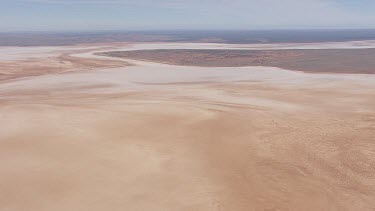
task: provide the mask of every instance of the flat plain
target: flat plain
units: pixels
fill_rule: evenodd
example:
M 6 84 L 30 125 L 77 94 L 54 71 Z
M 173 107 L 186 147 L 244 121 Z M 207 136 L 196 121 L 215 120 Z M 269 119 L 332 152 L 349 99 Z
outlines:
M 222 67 L 201 67 L 209 65 L 195 65 L 215 51 L 214 60 L 219 62 L 217 50 L 230 51 L 234 49 L 268 51 L 284 49 L 288 51 L 322 49 L 334 59 L 348 51 L 373 52 L 374 42 L 317 43 L 313 44 L 233 45 L 197 43 L 184 44 L 174 43 L 116 43 L 79 45 L 59 47 L 0 47 L 0 210 L 56 211 L 75 210 L 311 210 L 375 210 L 375 75 L 362 73 L 373 73 L 372 62 L 364 68 L 367 72 L 318 70 L 308 74 L 297 64 L 297 71 L 274 67 L 234 65 L 217 65 Z M 132 57 L 122 58 L 103 56 L 107 52 L 122 52 L 137 53 L 131 50 L 151 50 L 163 54 L 163 60 L 143 58 L 136 60 Z M 181 63 L 179 59 L 165 63 L 165 54 L 171 50 L 175 56 L 189 54 L 195 59 L 193 64 Z M 204 56 L 196 56 L 196 50 L 205 50 Z M 227 51 L 221 59 L 228 61 Z
M 148 50 L 108 52 L 100 54 L 113 57 L 143 60 L 177 65 L 188 66 L 221 67 L 232 67 L 263 66 L 276 67 L 291 70 L 310 72 L 335 73 L 340 73 L 375 74 L 375 49 L 333 49 L 293 50 L 204 50 L 190 50 L 181 49 L 163 50 Z

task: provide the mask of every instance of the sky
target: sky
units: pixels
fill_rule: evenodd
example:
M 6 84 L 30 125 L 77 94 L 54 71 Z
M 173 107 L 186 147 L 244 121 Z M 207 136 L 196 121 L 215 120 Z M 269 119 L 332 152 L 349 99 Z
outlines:
M 375 28 L 375 0 L 0 0 L 0 32 L 19 31 L 86 31 L 109 30 L 143 30 L 174 29 L 227 29 L 231 30 L 282 29 L 336 29 Z

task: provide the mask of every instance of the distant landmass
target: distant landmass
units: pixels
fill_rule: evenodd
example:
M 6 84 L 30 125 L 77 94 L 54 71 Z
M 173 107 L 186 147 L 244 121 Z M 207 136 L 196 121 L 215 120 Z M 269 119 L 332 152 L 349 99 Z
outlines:
M 220 43 L 234 43 L 239 44 L 262 43 L 280 43 L 291 42 L 295 43 L 308 42 L 326 42 L 343 41 L 366 40 L 375 40 L 375 29 L 367 29 L 351 30 L 346 30 L 255 30 L 242 31 L 238 30 L 180 30 L 168 31 L 164 30 L 156 31 L 118 31 L 96 32 L 83 32 L 79 33 L 75 32 L 58 33 L 44 32 L 34 32 L 0 33 L 0 46 L 59 46 L 79 44 L 101 43 L 108 42 L 197 42 Z

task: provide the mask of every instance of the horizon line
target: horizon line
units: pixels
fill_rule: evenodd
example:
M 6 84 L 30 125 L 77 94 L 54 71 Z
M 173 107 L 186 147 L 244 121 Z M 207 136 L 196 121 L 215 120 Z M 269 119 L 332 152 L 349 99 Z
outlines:
M 301 28 L 289 28 L 281 29 L 277 28 L 259 29 L 177 29 L 179 28 L 173 29 L 166 29 L 160 28 L 162 29 L 109 29 L 87 30 L 18 30 L 0 31 L 0 34 L 15 33 L 86 33 L 115 32 L 119 33 L 134 32 L 165 32 L 188 31 L 229 31 L 227 32 L 234 31 L 232 32 L 241 31 L 342 31 L 371 30 L 375 30 L 375 28 L 305 28 L 307 29 Z

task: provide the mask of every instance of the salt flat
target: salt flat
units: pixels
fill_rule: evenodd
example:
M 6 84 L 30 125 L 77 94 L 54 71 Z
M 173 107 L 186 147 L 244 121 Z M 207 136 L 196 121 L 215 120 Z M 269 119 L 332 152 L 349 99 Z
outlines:
M 135 44 L 125 43 L 40 49 L 31 47 L 0 50 L 0 57 L 10 68 L 3 71 L 6 76 L 0 83 L 0 188 L 0 210 L 261 210 L 374 210 L 375 203 L 375 75 L 359 74 L 305 73 L 269 67 L 187 67 L 99 56 L 95 53 L 111 50 L 162 49 L 202 49 L 231 48 L 267 49 L 374 48 L 375 42 L 370 41 L 338 43 L 256 45 L 190 44 L 163 43 L 151 44 Z M 33 64 L 44 65 L 42 70 L 29 74 L 29 63 L 20 63 L 23 57 Z M 17 57 L 3 56 L 16 51 Z
M 213 49 L 244 50 L 276 50 L 299 49 L 362 49 L 375 48 L 375 40 L 366 40 L 364 41 L 333 42 L 311 43 L 282 43 L 260 44 L 237 44 L 215 43 L 158 43 L 137 43 L 137 44 L 118 49 L 119 50 L 129 51 L 132 50 L 142 50 L 165 49 Z

